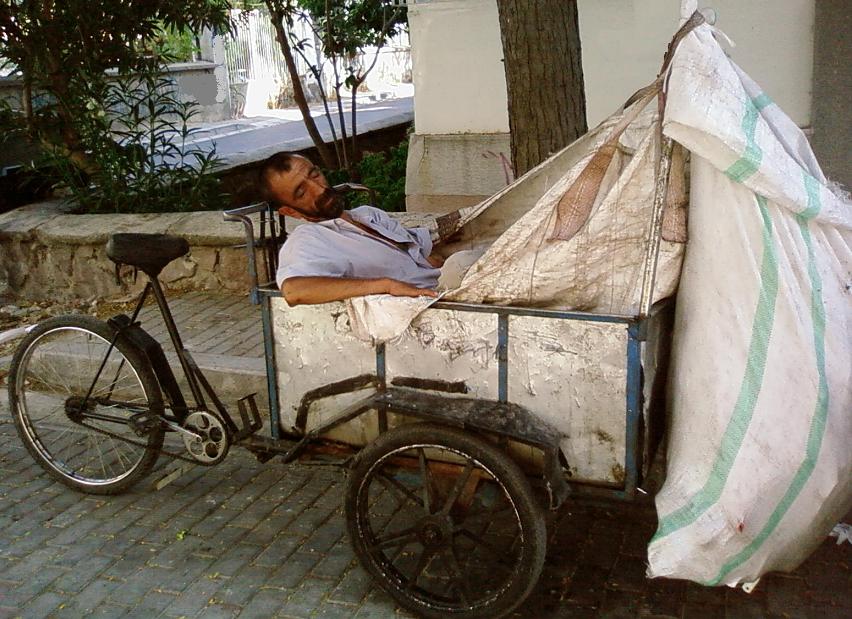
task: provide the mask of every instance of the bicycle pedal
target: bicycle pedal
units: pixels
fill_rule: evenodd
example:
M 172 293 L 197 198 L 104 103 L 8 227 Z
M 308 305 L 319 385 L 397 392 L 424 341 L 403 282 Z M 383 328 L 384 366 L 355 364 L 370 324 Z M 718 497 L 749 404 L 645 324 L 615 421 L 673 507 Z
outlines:
M 148 411 L 144 411 L 133 415 L 129 418 L 129 424 L 134 433 L 140 437 L 145 436 L 160 425 L 160 419 L 155 415 Z
M 239 399 L 237 403 L 240 416 L 242 423 L 242 427 L 235 435 L 234 440 L 239 441 L 253 434 L 262 428 L 263 424 L 255 398 L 256 392 Z

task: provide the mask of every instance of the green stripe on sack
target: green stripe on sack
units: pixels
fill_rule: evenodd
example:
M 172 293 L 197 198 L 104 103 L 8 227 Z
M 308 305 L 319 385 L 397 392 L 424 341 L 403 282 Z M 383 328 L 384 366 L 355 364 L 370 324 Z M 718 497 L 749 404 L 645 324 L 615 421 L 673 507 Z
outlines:
M 816 178 L 806 172 L 803 171 L 804 185 L 808 200 L 808 207 L 797 215 L 805 220 L 811 219 L 819 214 L 821 210 L 821 203 L 819 195 L 820 185 Z
M 818 388 L 816 404 L 808 436 L 804 458 L 796 472 L 788 489 L 769 518 L 766 524 L 753 541 L 725 564 L 715 578 L 708 585 L 717 585 L 733 570 L 741 565 L 755 553 L 776 528 L 800 493 L 815 468 L 825 431 L 828 411 L 829 397 L 825 360 L 825 330 L 826 318 L 822 292 L 822 281 L 817 267 L 812 240 L 807 221 L 806 212 L 811 217 L 819 212 L 820 206 L 817 181 L 810 175 L 805 172 L 805 185 L 809 200 L 808 209 L 796 217 L 803 240 L 807 249 L 808 263 L 808 273 L 811 285 L 811 316 L 816 367 L 818 375 Z
M 772 236 L 772 222 L 768 211 L 766 198 L 755 194 L 762 221 L 763 255 L 760 273 L 761 285 L 753 322 L 745 370 L 737 400 L 721 441 L 709 478 L 699 492 L 683 506 L 674 512 L 660 519 L 658 529 L 650 543 L 659 540 L 692 523 L 719 499 L 744 438 L 753 414 L 762 385 L 769 342 L 773 326 L 775 306 L 778 288 L 778 262 Z
M 755 141 L 756 124 L 761 110 L 772 103 L 770 97 L 764 93 L 745 101 L 745 111 L 742 122 L 742 127 L 746 140 L 746 147 L 741 157 L 724 172 L 731 180 L 741 183 L 754 174 L 759 169 L 762 159 L 763 151 Z

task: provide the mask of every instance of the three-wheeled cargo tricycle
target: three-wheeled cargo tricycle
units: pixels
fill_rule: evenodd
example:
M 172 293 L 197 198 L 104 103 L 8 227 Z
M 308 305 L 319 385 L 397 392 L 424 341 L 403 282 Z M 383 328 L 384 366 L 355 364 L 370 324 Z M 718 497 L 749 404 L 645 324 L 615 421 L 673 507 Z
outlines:
M 66 316 L 45 321 L 29 331 L 14 356 L 9 379 L 11 409 L 18 433 L 35 460 L 64 485 L 86 492 L 111 495 L 127 489 L 151 470 L 160 454 L 209 466 L 223 461 L 232 445 L 248 448 L 263 462 L 277 456 L 288 462 L 318 455 L 339 457 L 349 471 L 344 503 L 349 536 L 360 563 L 400 605 L 422 616 L 498 617 L 517 607 L 536 585 L 546 553 L 545 510 L 556 508 L 579 489 L 618 499 L 635 497 L 661 430 L 657 411 L 671 308 L 664 302 L 636 316 L 445 302 L 432 304 L 413 328 L 415 334 L 396 344 L 369 344 L 351 336 L 343 304 L 288 308 L 274 284 L 277 251 L 284 239 L 283 220 L 266 204 L 226 211 L 226 219 L 244 223 L 252 303 L 260 304 L 266 355 L 269 415 L 263 420 L 253 394 L 238 401 L 239 419 L 232 417 L 183 345 L 157 276 L 166 265 L 189 251 L 185 239 L 163 235 L 113 234 L 106 248 L 111 260 L 141 269 L 150 278 L 132 316 L 118 315 L 105 322 L 82 316 Z M 151 293 L 162 314 L 192 397 L 184 395 L 162 347 L 136 319 Z

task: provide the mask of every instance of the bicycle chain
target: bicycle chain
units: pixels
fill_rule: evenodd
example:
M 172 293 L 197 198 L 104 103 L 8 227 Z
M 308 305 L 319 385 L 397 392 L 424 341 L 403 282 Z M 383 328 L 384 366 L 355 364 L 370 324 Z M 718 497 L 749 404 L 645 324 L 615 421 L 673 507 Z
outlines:
M 80 421 L 80 425 L 85 428 L 108 436 L 133 445 L 147 449 L 151 449 L 146 443 L 138 442 L 128 438 L 101 428 L 90 426 Z M 188 456 L 178 453 L 171 452 L 161 447 L 159 453 L 175 459 L 204 466 L 212 466 Z

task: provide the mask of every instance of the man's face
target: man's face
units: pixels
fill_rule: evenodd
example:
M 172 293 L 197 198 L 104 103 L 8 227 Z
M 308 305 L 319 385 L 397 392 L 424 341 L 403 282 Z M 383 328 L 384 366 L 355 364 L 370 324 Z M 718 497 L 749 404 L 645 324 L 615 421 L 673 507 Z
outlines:
M 291 170 L 284 172 L 272 172 L 268 178 L 268 188 L 272 199 L 281 205 L 280 211 L 287 215 L 311 221 L 322 221 L 339 217 L 343 211 L 344 203 L 340 195 L 333 191 L 328 182 L 317 166 L 313 165 L 308 159 L 295 155 L 291 161 Z

